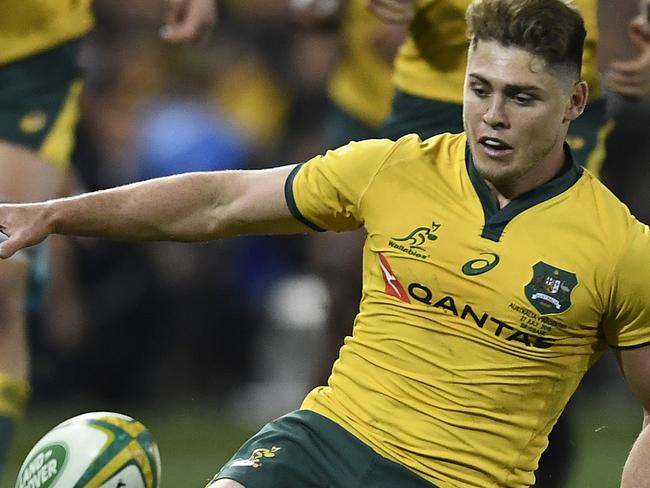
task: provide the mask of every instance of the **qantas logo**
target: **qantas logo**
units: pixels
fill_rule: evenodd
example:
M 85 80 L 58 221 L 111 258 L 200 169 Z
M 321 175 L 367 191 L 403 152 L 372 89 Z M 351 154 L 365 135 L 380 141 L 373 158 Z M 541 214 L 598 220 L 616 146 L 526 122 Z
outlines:
M 406 303 L 411 303 L 408 295 L 403 287 L 394 274 L 387 259 L 380 253 L 378 255 L 383 278 L 386 286 L 384 291 L 389 295 L 393 296 Z

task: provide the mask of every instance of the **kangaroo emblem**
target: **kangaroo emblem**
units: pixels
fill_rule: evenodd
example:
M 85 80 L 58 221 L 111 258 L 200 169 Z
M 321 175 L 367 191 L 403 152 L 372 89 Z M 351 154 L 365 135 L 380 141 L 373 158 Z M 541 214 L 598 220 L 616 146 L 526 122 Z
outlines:
M 432 241 L 438 238 L 435 233 L 441 225 L 433 221 L 430 228 L 423 226 L 417 228 L 405 237 L 400 239 L 394 238 L 393 240 L 397 242 L 405 242 L 413 249 L 417 249 L 421 251 L 424 251 L 423 245 L 427 240 Z
M 263 448 L 255 449 L 249 458 L 245 459 L 240 459 L 233 461 L 232 466 L 245 466 L 249 467 L 258 468 L 262 465 L 262 460 L 265 458 L 271 458 L 275 457 L 277 450 L 278 452 L 281 448 L 274 445 L 271 449 L 267 449 Z

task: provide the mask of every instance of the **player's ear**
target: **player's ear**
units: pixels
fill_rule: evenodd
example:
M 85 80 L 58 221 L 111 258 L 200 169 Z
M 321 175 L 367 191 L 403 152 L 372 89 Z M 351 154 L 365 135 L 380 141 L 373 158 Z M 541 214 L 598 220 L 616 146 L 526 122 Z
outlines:
M 588 99 L 588 86 L 586 81 L 582 80 L 573 83 L 572 91 L 565 107 L 564 122 L 569 122 L 578 118 L 584 110 Z

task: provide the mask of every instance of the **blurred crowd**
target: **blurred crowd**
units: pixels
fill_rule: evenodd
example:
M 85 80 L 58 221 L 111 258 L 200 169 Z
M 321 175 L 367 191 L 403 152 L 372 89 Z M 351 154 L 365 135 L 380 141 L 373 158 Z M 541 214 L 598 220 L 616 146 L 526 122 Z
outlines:
M 358 295 L 359 281 L 338 283 L 337 294 L 332 294 L 322 277 L 327 264 L 303 235 L 283 237 L 249 237 L 202 244 L 151 243 L 143 244 L 64 238 L 52 238 L 53 270 L 45 307 L 34 317 L 31 330 L 34 355 L 34 404 L 80 398 L 104 404 L 211 401 L 217 406 L 265 418 L 295 407 L 309 388 L 323 382 L 344 334 L 353 325 L 347 322 L 333 332 L 328 317 L 337 306 L 337 295 Z M 95 0 L 96 27 L 83 43 L 80 62 L 87 75 L 74 161 L 77 177 L 69 184 L 78 191 L 95 190 L 154 177 L 198 170 L 260 168 L 303 161 L 326 150 L 324 121 L 329 109 L 327 82 L 339 55 L 336 25 L 310 29 L 296 25 L 284 0 L 235 0 L 219 2 L 219 21 L 209 39 L 199 46 L 172 46 L 159 42 L 160 0 Z M 644 222 L 650 222 L 650 204 L 645 189 L 650 183 L 650 101 L 635 103 L 611 95 L 610 108 L 617 124 L 608 142 L 608 158 L 604 167 L 604 180 Z M 328 241 L 330 258 L 359 267 L 349 241 Z M 635 13 L 609 4 L 601 20 L 601 28 Z M 604 46 L 603 57 L 626 57 L 632 49 L 625 40 Z

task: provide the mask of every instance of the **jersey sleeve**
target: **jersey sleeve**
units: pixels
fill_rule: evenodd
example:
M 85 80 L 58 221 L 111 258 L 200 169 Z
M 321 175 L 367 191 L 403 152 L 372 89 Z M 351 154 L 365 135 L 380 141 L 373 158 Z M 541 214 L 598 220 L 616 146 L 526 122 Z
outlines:
M 400 143 L 384 139 L 375 139 L 358 142 L 352 142 L 335 150 L 329 151 L 324 155 L 315 157 L 303 164 L 297 166 L 289 176 L 285 184 L 285 195 L 287 203 L 294 217 L 313 229 L 319 231 L 331 230 L 338 231 L 354 230 L 362 226 L 364 222 L 362 203 L 364 194 L 371 186 L 375 177 Z
M 633 228 L 633 232 L 614 271 L 609 315 L 605 320 L 604 332 L 609 345 L 616 348 L 633 348 L 650 344 L 650 230 L 647 225 L 636 222 Z

